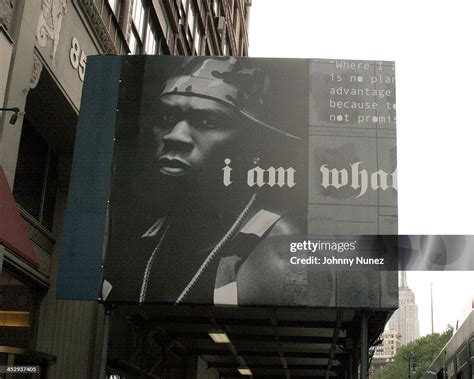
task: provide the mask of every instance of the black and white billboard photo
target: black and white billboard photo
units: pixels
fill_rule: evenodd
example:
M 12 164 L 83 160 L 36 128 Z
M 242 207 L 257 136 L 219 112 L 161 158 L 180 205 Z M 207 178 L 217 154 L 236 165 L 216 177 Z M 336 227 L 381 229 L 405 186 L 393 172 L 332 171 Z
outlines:
M 84 151 L 78 150 L 74 169 L 84 186 L 86 175 L 93 185 L 78 191 L 79 195 L 70 199 L 69 215 L 83 214 L 84 227 L 65 231 L 64 252 L 72 257 L 66 263 L 76 273 L 81 289 L 84 283 L 71 253 L 77 244 L 67 242 L 81 240 L 77 232 L 98 236 L 95 257 L 88 262 L 90 281 L 86 281 L 99 297 L 111 302 L 219 304 L 235 305 L 345 306 L 362 297 L 368 306 L 380 307 L 384 301 L 393 304 L 392 293 L 396 293 L 396 276 L 378 274 L 389 266 L 373 266 L 374 273 L 352 272 L 351 254 L 379 255 L 377 238 L 356 236 L 397 233 L 397 182 L 394 110 L 390 106 L 395 100 L 393 62 L 288 59 L 261 59 L 226 57 L 98 57 L 89 61 L 84 95 L 90 101 L 83 108 L 79 131 L 85 134 L 99 116 L 104 118 L 103 125 L 109 125 L 108 136 L 97 136 L 95 145 L 84 143 Z M 101 172 L 87 173 L 80 170 L 99 160 L 104 164 Z M 79 211 L 85 191 L 101 205 L 93 209 L 90 202 Z M 99 207 L 104 230 L 103 237 L 89 230 L 99 221 Z M 77 285 L 72 292 L 63 284 L 58 290 L 68 296 L 78 297 Z M 105 90 L 108 85 L 110 111 L 100 103 Z M 83 210 L 95 214 L 92 226 Z M 314 255 L 334 254 L 319 262 Z M 94 254 L 90 237 L 87 246 L 81 247 Z M 104 250 L 102 259 L 97 257 L 97 249 Z M 96 184 L 98 178 L 106 183 Z
M 174 58 L 136 62 L 131 80 L 137 80 L 142 75 L 141 103 L 137 103 L 136 114 L 121 116 L 120 111 L 132 96 L 125 88 L 120 99 L 110 207 L 110 236 L 105 263 L 104 277 L 113 287 L 109 298 L 149 301 L 213 303 L 225 298 L 229 302 L 237 304 L 237 284 L 243 299 L 253 299 L 257 289 L 266 288 L 269 296 L 298 296 L 282 289 L 297 279 L 280 257 L 290 236 L 305 233 L 307 187 L 305 174 L 307 163 L 306 133 L 307 101 L 307 63 L 291 61 L 276 65 L 270 61 L 259 63 L 247 58 L 193 58 Z M 284 77 L 291 67 L 298 74 Z

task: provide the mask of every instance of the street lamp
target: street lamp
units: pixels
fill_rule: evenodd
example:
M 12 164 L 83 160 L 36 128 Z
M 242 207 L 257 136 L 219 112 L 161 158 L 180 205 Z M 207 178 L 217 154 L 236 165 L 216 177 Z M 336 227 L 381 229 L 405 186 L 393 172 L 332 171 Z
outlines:
M 417 369 L 416 361 L 416 357 L 414 353 L 412 352 L 410 352 L 408 358 L 408 379 L 411 379 L 411 375 L 414 374 L 416 374 L 416 367 Z
M 15 113 L 11 116 L 9 123 L 13 125 L 15 124 L 18 118 L 18 114 L 20 110 L 18 107 L 13 107 L 9 108 L 0 108 L 0 111 L 10 111 Z

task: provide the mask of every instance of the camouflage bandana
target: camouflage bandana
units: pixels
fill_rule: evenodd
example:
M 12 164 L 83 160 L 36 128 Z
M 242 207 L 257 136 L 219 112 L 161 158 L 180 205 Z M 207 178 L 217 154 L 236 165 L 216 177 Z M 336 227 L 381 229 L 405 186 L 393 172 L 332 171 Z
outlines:
M 169 79 L 165 84 L 160 96 L 175 94 L 204 97 L 226 103 L 234 108 L 239 113 L 255 124 L 259 125 L 290 138 L 299 140 L 300 138 L 268 124 L 261 119 L 260 114 L 263 108 L 264 98 L 270 87 L 270 82 L 267 74 L 260 68 L 245 60 L 238 60 L 234 57 L 204 58 L 199 57 L 192 59 L 182 67 L 177 75 Z

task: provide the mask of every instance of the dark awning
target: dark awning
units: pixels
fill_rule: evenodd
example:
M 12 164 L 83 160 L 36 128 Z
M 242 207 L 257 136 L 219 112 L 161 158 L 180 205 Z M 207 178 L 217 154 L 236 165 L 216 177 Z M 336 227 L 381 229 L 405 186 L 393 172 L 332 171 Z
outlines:
M 113 318 L 117 323 L 110 333 L 108 365 L 121 372 L 139 375 L 145 371 L 150 379 L 158 376 L 159 371 L 157 362 L 161 362 L 161 369 L 175 369 L 195 361 L 191 358 L 199 356 L 211 367 L 218 371 L 221 378 L 242 378 L 236 369 L 243 366 L 250 368 L 254 377 L 289 378 L 343 378 L 351 372 L 357 372 L 357 366 L 360 359 L 361 317 L 364 312 L 368 318 L 368 346 L 373 345 L 377 340 L 393 310 L 369 310 L 353 308 L 325 308 L 243 307 L 183 306 L 155 305 L 140 307 L 122 304 L 114 311 Z M 121 317 L 125 318 L 141 339 L 161 347 L 155 349 L 156 355 L 150 350 L 142 368 L 130 358 L 143 355 L 143 342 L 134 347 L 131 341 L 123 342 L 126 326 L 117 321 Z M 225 332 L 231 342 L 219 344 L 212 341 L 209 335 L 210 330 L 219 330 Z

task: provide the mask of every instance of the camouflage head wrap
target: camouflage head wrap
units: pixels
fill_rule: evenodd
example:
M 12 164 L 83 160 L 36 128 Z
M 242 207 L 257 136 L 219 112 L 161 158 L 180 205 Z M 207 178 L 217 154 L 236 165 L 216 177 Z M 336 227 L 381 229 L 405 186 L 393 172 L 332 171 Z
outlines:
M 267 74 L 260 68 L 247 61 L 239 60 L 233 57 L 209 58 L 196 57 L 192 59 L 179 69 L 178 73 L 166 82 L 160 96 L 176 94 L 201 97 L 223 102 L 229 105 L 239 113 L 254 124 L 261 126 L 285 136 L 295 139 L 299 138 L 278 128 L 270 125 L 263 121 L 261 115 L 263 108 L 264 98 L 270 87 L 270 82 Z

